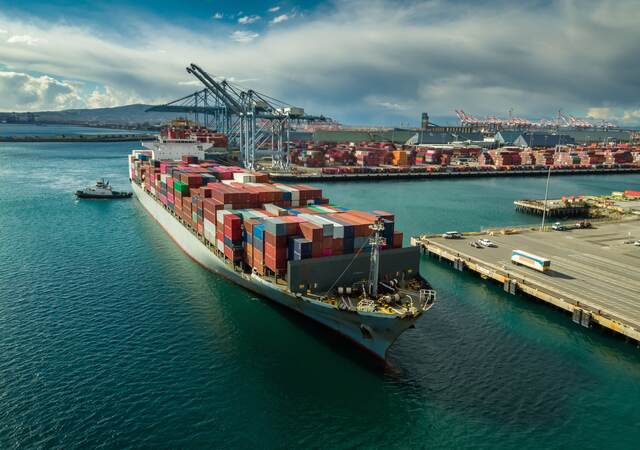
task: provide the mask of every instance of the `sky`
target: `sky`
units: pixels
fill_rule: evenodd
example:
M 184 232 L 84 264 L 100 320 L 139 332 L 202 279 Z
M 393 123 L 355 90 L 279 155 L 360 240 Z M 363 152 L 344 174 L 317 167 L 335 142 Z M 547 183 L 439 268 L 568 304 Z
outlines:
M 537 0 L 516 2 L 499 0 L 418 1 L 406 0 L 275 1 L 153 0 L 126 1 L 46 0 L 0 0 L 0 111 L 30 111 L 118 106 L 133 103 L 164 103 L 203 88 L 185 69 L 192 62 L 213 74 L 267 94 L 316 114 L 323 114 L 344 123 L 379 125 L 417 125 L 422 110 L 437 118 L 453 117 L 457 108 L 478 116 L 514 114 L 531 118 L 555 117 L 558 110 L 581 117 L 610 120 L 622 125 L 640 125 L 640 8 L 637 0 Z

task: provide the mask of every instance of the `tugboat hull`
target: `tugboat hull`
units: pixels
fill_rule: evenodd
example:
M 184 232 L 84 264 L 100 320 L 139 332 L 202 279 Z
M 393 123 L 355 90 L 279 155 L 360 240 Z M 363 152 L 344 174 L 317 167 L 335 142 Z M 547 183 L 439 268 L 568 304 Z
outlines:
M 75 195 L 79 198 L 92 199 L 123 199 L 132 197 L 133 193 L 129 192 L 113 192 L 112 195 L 89 194 L 82 191 L 76 191 Z

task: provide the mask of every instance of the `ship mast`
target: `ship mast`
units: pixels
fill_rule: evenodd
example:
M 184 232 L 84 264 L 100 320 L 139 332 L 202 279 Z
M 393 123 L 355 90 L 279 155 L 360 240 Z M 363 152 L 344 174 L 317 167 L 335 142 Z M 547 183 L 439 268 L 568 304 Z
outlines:
M 380 232 L 384 230 L 384 223 L 380 220 L 378 220 L 368 227 L 374 232 L 374 236 L 370 238 L 369 243 L 371 247 L 369 282 L 369 294 L 372 299 L 376 299 L 377 295 L 379 272 L 379 257 L 380 247 L 384 246 L 386 242 L 384 237 L 380 236 Z

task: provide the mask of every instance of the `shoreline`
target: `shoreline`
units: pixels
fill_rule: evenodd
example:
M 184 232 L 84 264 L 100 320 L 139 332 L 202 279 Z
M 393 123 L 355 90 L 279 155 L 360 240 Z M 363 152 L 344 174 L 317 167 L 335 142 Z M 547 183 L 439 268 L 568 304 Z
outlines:
M 301 174 L 269 173 L 270 177 L 274 180 L 283 181 L 300 181 L 328 182 L 337 181 L 365 181 L 427 179 L 458 178 L 501 177 L 508 177 L 547 176 L 549 170 L 544 169 L 540 170 L 520 170 L 498 171 L 472 171 L 405 173 L 380 173 L 358 174 Z M 552 175 L 596 175 L 619 174 L 629 174 L 640 173 L 640 167 L 635 167 L 631 168 L 568 169 L 551 169 Z
M 148 141 L 157 139 L 155 134 L 106 134 L 93 135 L 80 134 L 76 135 L 65 135 L 33 136 L 0 136 L 0 142 L 9 143 L 47 142 L 86 142 L 90 143 L 101 142 L 117 142 L 140 141 Z

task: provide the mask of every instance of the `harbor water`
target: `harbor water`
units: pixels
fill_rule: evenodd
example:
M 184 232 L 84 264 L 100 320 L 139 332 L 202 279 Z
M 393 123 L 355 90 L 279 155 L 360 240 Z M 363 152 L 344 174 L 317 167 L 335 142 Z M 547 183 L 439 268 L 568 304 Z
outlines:
M 562 313 L 528 299 L 504 294 L 501 289 L 423 257 L 422 271 L 438 291 L 440 301 L 391 347 L 389 368 L 382 369 L 346 341 L 202 269 L 188 258 L 134 199 L 122 201 L 77 201 L 71 193 L 105 176 L 116 189 L 128 190 L 126 158 L 132 143 L 25 143 L 0 145 L 0 329 L 0 448 L 233 448 L 564 448 L 636 448 L 640 438 L 640 349 L 599 331 L 580 328 Z M 514 212 L 513 199 L 544 196 L 544 178 L 486 178 L 330 184 L 320 186 L 337 205 L 362 209 L 380 209 L 393 211 L 407 242 L 410 234 L 530 223 L 539 219 Z M 600 194 L 640 186 L 640 175 L 555 177 L 551 179 L 550 196 Z

